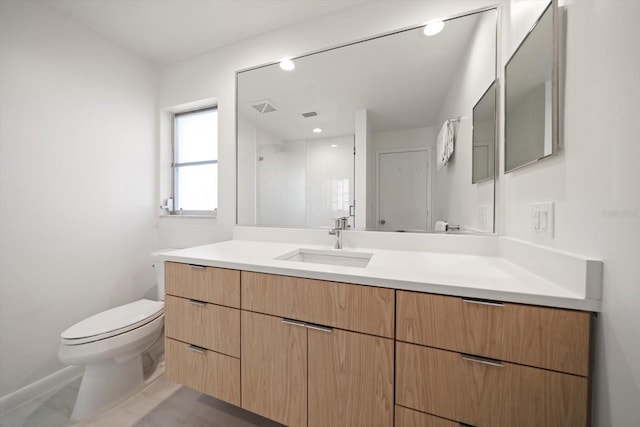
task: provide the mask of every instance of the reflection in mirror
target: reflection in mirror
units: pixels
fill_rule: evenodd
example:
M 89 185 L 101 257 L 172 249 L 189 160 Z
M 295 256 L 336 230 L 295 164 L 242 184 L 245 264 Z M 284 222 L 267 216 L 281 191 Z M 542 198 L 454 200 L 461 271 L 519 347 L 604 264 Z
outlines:
M 496 139 L 496 84 L 494 81 L 474 107 L 473 110 L 473 136 L 472 171 L 472 183 L 477 183 L 490 178 L 494 178 L 494 159 Z
M 296 58 L 285 64 L 272 64 L 237 73 L 237 224 L 244 225 L 303 227 L 331 227 L 334 217 L 350 216 L 349 225 L 357 229 L 393 231 L 447 231 L 459 226 L 465 232 L 493 232 L 494 186 L 492 176 L 472 186 L 472 109 L 495 77 L 497 9 L 491 8 L 446 21 L 443 29 L 437 35 L 427 36 L 422 26 Z M 487 154 L 487 162 L 492 162 L 495 156 Z M 443 161 L 443 148 L 450 156 Z
M 557 143 L 556 129 L 557 103 L 556 86 L 554 70 L 554 31 L 553 18 L 554 8 L 552 2 L 545 10 L 541 17 L 520 45 L 507 64 L 505 70 L 505 173 L 553 154 Z

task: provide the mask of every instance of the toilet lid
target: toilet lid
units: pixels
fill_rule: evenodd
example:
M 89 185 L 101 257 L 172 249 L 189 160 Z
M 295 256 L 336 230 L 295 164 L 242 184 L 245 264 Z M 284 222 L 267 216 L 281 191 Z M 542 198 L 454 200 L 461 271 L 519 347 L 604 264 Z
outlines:
M 61 334 L 62 340 L 76 340 L 84 342 L 100 339 L 119 334 L 143 325 L 162 315 L 163 313 L 164 302 L 143 299 L 111 309 L 110 309 L 90 317 L 70 327 Z M 73 341 L 79 344 L 81 342 Z

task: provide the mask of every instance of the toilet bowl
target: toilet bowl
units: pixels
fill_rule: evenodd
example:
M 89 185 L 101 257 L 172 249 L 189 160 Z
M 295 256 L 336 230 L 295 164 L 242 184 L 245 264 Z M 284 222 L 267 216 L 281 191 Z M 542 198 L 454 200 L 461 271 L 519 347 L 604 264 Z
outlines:
M 164 308 L 164 266 L 158 258 L 160 251 L 153 254 L 158 286 L 159 301 L 143 299 L 104 311 L 81 321 L 62 332 L 60 337 L 59 360 L 63 363 L 73 365 L 86 365 L 83 377 L 71 418 L 77 420 L 88 418 L 125 400 L 145 385 L 142 357 L 143 353 L 151 348 L 163 336 Z

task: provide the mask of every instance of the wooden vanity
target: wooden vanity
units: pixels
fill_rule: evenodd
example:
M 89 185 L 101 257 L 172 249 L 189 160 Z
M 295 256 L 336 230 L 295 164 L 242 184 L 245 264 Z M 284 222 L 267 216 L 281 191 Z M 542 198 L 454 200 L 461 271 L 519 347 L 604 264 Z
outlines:
M 167 378 L 290 427 L 378 427 L 503 426 L 562 427 L 589 425 L 590 340 L 592 316 L 589 312 L 474 299 L 245 271 L 165 262 L 166 301 L 165 316 Z

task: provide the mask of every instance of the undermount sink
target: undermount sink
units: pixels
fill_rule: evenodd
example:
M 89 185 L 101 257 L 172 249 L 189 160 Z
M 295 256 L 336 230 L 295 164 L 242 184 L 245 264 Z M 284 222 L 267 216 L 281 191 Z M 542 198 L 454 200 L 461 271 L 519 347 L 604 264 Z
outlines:
M 373 254 L 369 253 L 352 252 L 339 250 L 323 250 L 304 248 L 300 248 L 280 256 L 274 259 L 308 263 L 325 264 L 341 266 L 357 267 L 362 268 L 366 267 L 370 260 Z

